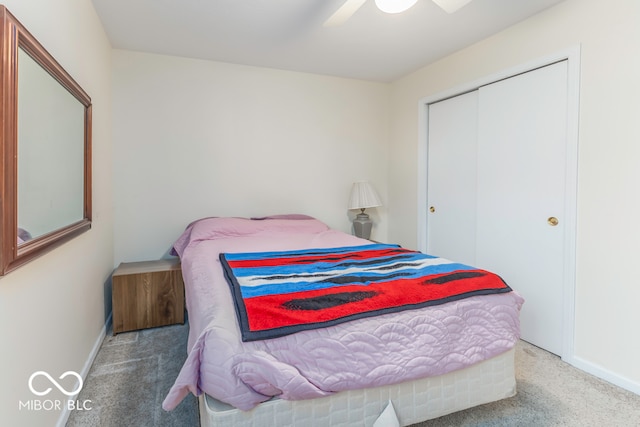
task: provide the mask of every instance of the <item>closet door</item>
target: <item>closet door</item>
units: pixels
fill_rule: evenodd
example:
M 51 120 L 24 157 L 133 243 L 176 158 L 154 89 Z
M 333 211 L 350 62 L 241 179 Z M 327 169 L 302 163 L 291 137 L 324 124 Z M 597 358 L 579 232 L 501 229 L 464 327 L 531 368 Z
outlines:
M 429 209 L 427 225 L 427 253 L 464 263 L 474 265 L 476 248 L 476 188 L 478 92 L 475 91 L 429 105 L 428 148 L 428 203 Z
M 567 109 L 567 62 L 564 61 L 479 88 L 479 97 L 477 207 L 476 266 L 498 273 L 514 289 L 524 297 L 525 302 L 521 312 L 521 330 L 523 339 L 558 355 L 562 354 L 562 319 L 564 276 L 564 209 Z

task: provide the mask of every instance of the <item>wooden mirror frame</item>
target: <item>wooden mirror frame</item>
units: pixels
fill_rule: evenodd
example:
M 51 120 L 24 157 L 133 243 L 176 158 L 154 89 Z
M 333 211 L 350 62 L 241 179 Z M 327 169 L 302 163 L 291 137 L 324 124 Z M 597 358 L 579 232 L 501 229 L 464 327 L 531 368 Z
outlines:
M 0 101 L 2 105 L 2 118 L 0 124 L 0 194 L 0 277 L 40 256 L 91 228 L 92 193 L 91 164 L 92 107 L 90 98 L 76 82 L 46 50 L 4 6 L 0 4 Z M 18 92 L 18 48 L 26 53 L 84 106 L 84 185 L 83 218 L 79 221 L 72 223 L 18 245 Z

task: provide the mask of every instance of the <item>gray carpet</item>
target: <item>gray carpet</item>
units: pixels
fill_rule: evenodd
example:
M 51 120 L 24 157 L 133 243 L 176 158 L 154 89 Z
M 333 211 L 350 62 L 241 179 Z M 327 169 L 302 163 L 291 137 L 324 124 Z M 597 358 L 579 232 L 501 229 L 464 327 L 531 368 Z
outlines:
M 91 400 L 91 411 L 72 411 L 67 423 L 67 427 L 102 427 L 119 426 L 154 427 L 197 426 L 199 422 L 198 403 L 194 395 L 189 395 L 173 412 L 162 411 L 161 404 L 173 383 L 186 357 L 186 350 L 188 326 L 184 324 L 118 334 L 114 337 L 111 331 L 108 331 L 77 400 Z
M 66 426 L 98 427 L 121 426 L 159 427 L 163 426 L 194 427 L 199 424 L 197 401 L 191 394 L 172 413 L 161 410 L 161 403 L 172 384 L 186 356 L 185 352 L 188 326 L 177 325 L 121 334 L 113 337 L 109 331 L 92 367 L 78 400 L 90 399 L 93 403 L 91 411 L 73 411 Z M 640 397 L 589 375 L 568 365 L 555 356 L 525 342 L 520 342 L 517 347 L 516 362 L 518 393 L 515 397 L 463 411 L 415 425 L 414 427 L 484 427 L 497 426 L 640 427 Z
M 640 427 L 640 396 L 592 376 L 567 364 L 554 355 L 521 340 L 516 347 L 516 363 L 517 395 L 511 398 L 462 411 L 440 418 L 415 425 L 415 427 L 489 427 L 498 426 L 511 427 L 515 426 L 612 427 Z

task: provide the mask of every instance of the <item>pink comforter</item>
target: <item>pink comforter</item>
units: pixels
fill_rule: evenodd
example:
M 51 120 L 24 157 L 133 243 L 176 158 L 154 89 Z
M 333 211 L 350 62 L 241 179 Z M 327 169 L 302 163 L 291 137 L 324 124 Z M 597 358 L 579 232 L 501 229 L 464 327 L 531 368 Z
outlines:
M 519 338 L 519 311 L 523 301 L 517 293 L 477 296 L 441 305 L 347 322 L 336 326 L 297 333 L 269 340 L 242 342 L 230 290 L 223 275 L 218 256 L 220 252 L 246 252 L 361 245 L 371 242 L 329 228 L 323 223 L 315 219 L 300 217 L 296 219 L 278 219 L 252 220 L 237 218 L 209 218 L 191 224 L 173 247 L 181 258 L 190 328 L 187 360 L 163 404 L 164 410 L 172 410 L 190 392 L 198 395 L 204 392 L 221 401 L 243 410 L 248 410 L 274 396 L 293 400 L 319 397 L 343 390 L 372 387 L 442 374 L 466 367 L 509 350 Z

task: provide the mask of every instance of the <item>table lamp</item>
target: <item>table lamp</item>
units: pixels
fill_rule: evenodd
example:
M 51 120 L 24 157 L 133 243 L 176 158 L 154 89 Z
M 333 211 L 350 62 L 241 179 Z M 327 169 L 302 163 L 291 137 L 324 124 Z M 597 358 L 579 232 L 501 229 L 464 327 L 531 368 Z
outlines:
M 366 181 L 358 181 L 353 184 L 349 201 L 348 209 L 360 209 L 360 213 L 356 217 L 353 222 L 354 230 L 355 235 L 360 238 L 369 239 L 372 227 L 372 222 L 368 214 L 364 212 L 366 208 L 378 207 L 382 205 L 379 197 L 372 185 Z

